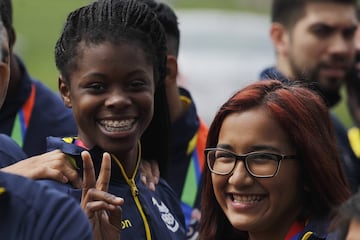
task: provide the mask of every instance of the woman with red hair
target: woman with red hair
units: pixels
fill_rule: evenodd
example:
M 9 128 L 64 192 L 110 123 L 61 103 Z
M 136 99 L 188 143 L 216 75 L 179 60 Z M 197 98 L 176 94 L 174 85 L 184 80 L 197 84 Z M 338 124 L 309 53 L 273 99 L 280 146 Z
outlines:
M 325 239 L 328 235 L 327 231 L 333 208 L 339 205 L 349 198 L 350 191 L 340 164 L 333 129 L 328 110 L 319 96 L 311 90 L 297 83 L 284 83 L 274 80 L 267 80 L 253 83 L 234 94 L 218 111 L 210 127 L 205 151 L 208 168 L 204 168 L 204 181 L 202 195 L 202 213 L 200 235 L 200 240 L 233 239 L 310 239 Z

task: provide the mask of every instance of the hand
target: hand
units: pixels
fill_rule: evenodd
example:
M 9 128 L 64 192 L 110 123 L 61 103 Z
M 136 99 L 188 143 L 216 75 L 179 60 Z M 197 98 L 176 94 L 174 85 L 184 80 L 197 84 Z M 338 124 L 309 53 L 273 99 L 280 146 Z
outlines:
M 188 227 L 186 235 L 186 239 L 191 240 L 193 240 L 198 239 L 200 224 L 201 213 L 199 209 L 195 208 L 194 208 L 192 212 L 190 223 Z
M 0 169 L 3 171 L 23 176 L 34 180 L 37 179 L 52 179 L 64 183 L 70 182 L 75 188 L 80 188 L 82 184 L 81 180 L 76 171 L 68 159 L 69 157 L 64 153 L 59 150 L 54 150 L 40 155 L 34 156 L 24 160 L 18 162 L 7 167 Z
M 159 169 L 158 162 L 154 160 L 143 160 L 141 161 L 141 165 L 140 172 L 141 180 L 151 191 L 155 191 L 155 185 L 157 185 L 159 181 L 160 173 Z
M 107 239 L 120 239 L 121 223 L 121 206 L 125 201 L 121 198 L 113 195 L 107 192 L 110 180 L 111 170 L 111 158 L 108 153 L 104 153 L 103 156 L 100 173 L 97 181 L 95 178 L 95 173 L 92 160 L 89 152 L 83 151 L 81 154 L 83 161 L 83 184 L 81 206 L 85 212 L 93 226 L 93 231 L 94 239 L 98 240 Z

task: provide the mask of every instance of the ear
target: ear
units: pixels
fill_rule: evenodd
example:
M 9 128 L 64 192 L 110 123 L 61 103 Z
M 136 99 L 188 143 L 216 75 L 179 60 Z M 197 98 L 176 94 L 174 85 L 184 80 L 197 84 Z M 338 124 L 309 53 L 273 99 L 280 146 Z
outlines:
M 65 80 L 64 80 L 62 75 L 60 75 L 58 81 L 58 88 L 61 95 L 61 97 L 66 107 L 70 108 L 72 107 L 71 102 L 70 92 L 70 88 L 69 84 L 67 84 Z
M 281 55 L 287 55 L 288 53 L 289 38 L 289 34 L 284 25 L 283 25 L 279 23 L 272 23 L 271 27 L 270 28 L 270 36 L 276 51 L 276 54 Z
M 16 40 L 16 35 L 15 31 L 13 27 L 12 26 L 9 32 L 9 35 L 11 36 L 8 36 L 9 40 L 9 45 L 11 49 L 12 49 L 15 44 Z
M 177 81 L 178 69 L 177 59 L 175 56 L 171 55 L 167 55 L 167 72 L 165 82 L 166 86 L 172 85 L 176 85 L 177 84 L 176 81 Z

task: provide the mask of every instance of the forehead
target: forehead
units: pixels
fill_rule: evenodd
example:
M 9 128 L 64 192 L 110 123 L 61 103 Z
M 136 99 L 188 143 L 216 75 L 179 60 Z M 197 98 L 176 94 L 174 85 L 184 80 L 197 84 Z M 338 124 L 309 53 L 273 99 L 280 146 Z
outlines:
M 299 19 L 298 23 L 302 22 L 303 23 L 309 25 L 319 24 L 323 24 L 335 27 L 344 27 L 344 28 L 356 26 L 357 24 L 356 7 L 350 4 L 328 3 L 321 2 L 319 3 L 307 3 L 304 10 L 304 16 Z
M 153 64 L 148 62 L 143 49 L 132 43 L 126 42 L 120 44 L 116 44 L 109 42 L 103 42 L 95 44 L 82 42 L 79 46 L 77 55 L 74 59 L 73 69 L 70 72 L 70 77 L 72 80 L 81 78 L 87 76 L 102 76 L 108 79 L 122 79 L 122 77 L 141 72 L 150 76 L 153 76 Z
M 293 145 L 289 139 L 290 136 L 288 134 L 265 106 L 259 106 L 254 108 L 239 112 L 232 113 L 225 118 L 221 126 L 218 140 L 218 144 L 228 144 L 233 146 L 238 152 L 247 151 L 253 147 L 258 145 L 265 146 L 271 146 L 278 149 L 287 150 L 293 149 Z
M 78 66 L 82 65 L 84 67 L 91 66 L 89 65 L 95 66 L 102 63 L 107 64 L 115 64 L 113 63 L 121 64 L 117 66 L 136 66 L 140 64 L 153 66 L 152 59 L 148 57 L 143 47 L 135 42 L 126 41 L 112 42 L 106 41 L 98 43 L 92 43 L 82 41 L 78 45 L 77 50 L 77 54 L 74 58 Z

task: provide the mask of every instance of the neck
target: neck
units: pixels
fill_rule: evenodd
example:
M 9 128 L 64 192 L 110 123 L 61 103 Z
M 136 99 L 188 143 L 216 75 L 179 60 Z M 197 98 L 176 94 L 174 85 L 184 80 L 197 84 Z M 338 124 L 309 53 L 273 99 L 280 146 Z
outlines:
M 135 175 L 141 160 L 141 145 L 139 141 L 136 148 L 136 151 L 131 151 L 127 154 L 111 154 L 113 155 L 116 162 L 120 168 L 122 173 L 126 175 L 129 178 L 133 178 Z M 136 161 L 133 160 L 136 159 Z
M 289 60 L 288 59 L 284 59 L 284 57 L 278 56 L 276 64 L 276 69 L 280 72 L 287 78 L 290 80 L 292 80 L 294 79 L 294 75 L 289 64 Z

